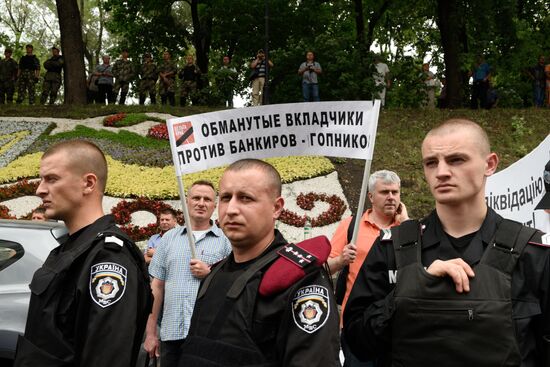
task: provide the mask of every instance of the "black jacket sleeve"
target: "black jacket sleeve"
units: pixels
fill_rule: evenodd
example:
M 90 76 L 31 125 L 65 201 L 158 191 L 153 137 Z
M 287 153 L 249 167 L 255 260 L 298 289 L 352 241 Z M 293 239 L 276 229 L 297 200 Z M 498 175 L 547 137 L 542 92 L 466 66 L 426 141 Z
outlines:
M 343 317 L 343 333 L 355 356 L 363 360 L 372 359 L 377 356 L 382 356 L 389 351 L 391 343 L 391 320 L 393 312 L 393 292 L 394 284 L 390 284 L 390 278 L 387 252 L 391 250 L 391 242 L 389 245 L 377 239 L 370 251 L 358 274 L 348 300 Z M 395 279 L 395 275 L 391 276 Z
M 137 356 L 144 330 L 145 321 L 148 315 L 144 294 L 147 290 L 141 270 L 130 254 L 128 249 L 109 249 L 108 245 L 100 243 L 101 250 L 92 252 L 88 258 L 79 283 L 79 296 L 77 323 L 76 328 L 78 332 L 75 336 L 76 364 L 82 367 L 88 367 L 104 365 L 107 360 L 110 367 L 126 367 L 135 365 Z M 114 271 L 111 276 L 107 271 L 99 275 L 93 271 L 98 264 L 116 264 L 125 270 L 124 275 L 119 271 Z M 110 277 L 114 279 L 116 294 L 111 291 L 112 298 L 108 298 L 110 284 L 103 284 L 107 290 L 102 289 L 102 284 L 97 279 L 106 279 Z
M 329 276 L 323 268 L 319 271 L 308 275 L 295 285 L 288 294 L 287 306 L 280 324 L 277 339 L 278 348 L 280 351 L 282 366 L 289 367 L 309 366 L 314 367 L 331 367 L 340 366 L 339 357 L 339 316 Z M 308 295 L 309 290 L 315 292 L 321 289 L 321 293 Z M 322 298 L 320 294 L 326 292 L 326 298 Z M 308 320 L 307 316 L 317 313 Z

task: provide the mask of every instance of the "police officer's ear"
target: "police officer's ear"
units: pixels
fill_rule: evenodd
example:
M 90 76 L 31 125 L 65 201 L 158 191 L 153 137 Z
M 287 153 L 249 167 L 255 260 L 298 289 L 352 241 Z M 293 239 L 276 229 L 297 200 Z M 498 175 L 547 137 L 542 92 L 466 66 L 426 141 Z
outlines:
M 93 173 L 87 173 L 83 175 L 84 184 L 84 188 L 83 193 L 86 194 L 90 194 L 97 190 L 97 186 L 98 180 L 97 176 Z
M 273 218 L 276 219 L 278 219 L 284 207 L 284 200 L 282 196 L 281 196 L 277 198 L 274 203 L 274 214 Z
M 488 154 L 486 158 L 485 176 L 487 177 L 492 175 L 493 174 L 494 174 L 497 169 L 499 161 L 499 159 L 496 153 L 492 152 L 493 153 Z

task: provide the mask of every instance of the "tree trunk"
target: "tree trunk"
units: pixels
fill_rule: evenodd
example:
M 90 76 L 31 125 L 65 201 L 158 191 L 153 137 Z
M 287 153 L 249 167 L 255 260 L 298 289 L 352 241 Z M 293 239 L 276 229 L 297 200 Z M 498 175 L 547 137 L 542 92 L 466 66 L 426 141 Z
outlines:
M 356 41 L 360 47 L 364 46 L 365 40 L 365 26 L 363 10 L 363 4 L 362 0 L 354 0 L 355 21 L 356 25 Z
M 77 2 L 76 0 L 56 0 L 56 3 L 60 27 L 61 45 L 65 62 L 64 76 L 65 96 L 65 104 L 86 104 L 86 82 L 84 58 L 84 48 L 82 35 L 81 20 Z
M 461 107 L 462 102 L 461 93 L 461 86 L 460 53 L 461 45 L 459 37 L 459 30 L 463 29 L 460 18 L 459 5 L 457 0 L 438 0 L 437 5 L 437 23 L 439 28 L 444 55 L 446 84 L 447 101 L 448 107 L 453 108 Z
M 209 54 L 211 44 L 212 20 L 211 8 L 209 5 L 204 7 L 204 14 L 199 15 L 198 8 L 199 0 L 191 0 L 191 11 L 193 26 L 193 37 L 192 35 L 193 42 L 196 52 L 196 62 L 202 73 L 206 74 L 208 72 Z

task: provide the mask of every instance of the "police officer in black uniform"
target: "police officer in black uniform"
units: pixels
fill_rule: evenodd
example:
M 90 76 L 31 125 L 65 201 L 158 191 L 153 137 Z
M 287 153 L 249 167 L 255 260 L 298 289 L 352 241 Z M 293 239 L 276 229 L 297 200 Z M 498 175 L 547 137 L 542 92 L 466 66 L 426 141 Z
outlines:
M 228 258 L 212 268 L 212 272 L 202 283 L 196 302 L 189 333 L 183 347 L 180 366 L 208 367 L 219 366 L 321 366 L 325 367 L 340 366 L 338 358 L 339 348 L 338 315 L 328 274 L 322 266 L 330 251 L 330 245 L 326 237 L 314 239 L 290 246 L 274 227 L 275 221 L 282 211 L 284 202 L 281 196 L 281 181 L 278 172 L 270 165 L 262 161 L 250 159 L 235 162 L 226 170 L 220 182 L 219 207 L 220 226 L 231 242 L 233 251 Z
M 151 304 L 149 281 L 143 258 L 133 242 L 116 227 L 113 216 L 103 214 L 102 200 L 107 178 L 107 165 L 103 153 L 90 142 L 75 140 L 60 143 L 50 148 L 42 157 L 40 168 L 41 181 L 36 194 L 41 197 L 48 218 L 63 220 L 68 228 L 68 235 L 61 245 L 53 250 L 41 268 L 36 272 L 30 285 L 32 291 L 25 334 L 19 339 L 15 363 L 15 367 L 108 366 L 130 367 L 135 365 Z
M 389 231 L 383 231 L 371 250 L 358 275 L 344 314 L 344 333 L 354 353 L 364 359 L 374 356 L 384 356 L 387 366 L 505 366 L 540 367 L 550 365 L 550 245 L 544 241 L 542 232 L 502 218 L 485 204 L 485 178 L 494 173 L 498 163 L 497 154 L 491 153 L 487 136 L 480 126 L 468 120 L 455 119 L 447 121 L 427 134 L 422 147 L 423 165 L 426 178 L 436 202 L 436 209 L 421 222 L 407 221 Z

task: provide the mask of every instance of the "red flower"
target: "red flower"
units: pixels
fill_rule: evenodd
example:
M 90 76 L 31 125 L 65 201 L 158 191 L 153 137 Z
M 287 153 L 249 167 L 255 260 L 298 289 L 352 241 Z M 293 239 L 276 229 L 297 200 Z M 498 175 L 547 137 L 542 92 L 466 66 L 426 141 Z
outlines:
M 296 201 L 299 207 L 305 210 L 313 210 L 316 201 L 321 201 L 329 203 L 329 209 L 316 217 L 312 218 L 306 215 L 299 215 L 286 209 L 283 210 L 279 218 L 280 221 L 286 224 L 297 227 L 303 227 L 307 219 L 310 219 L 312 227 L 319 227 L 328 225 L 340 221 L 347 207 L 343 200 L 336 195 L 319 194 L 311 192 L 306 194 L 300 193 L 297 198 Z
M 161 140 L 167 140 L 169 139 L 167 127 L 165 123 L 161 123 L 153 126 L 149 129 L 147 136 L 153 138 Z
M 166 208 L 172 208 L 171 206 L 161 201 L 152 200 L 142 197 L 132 201 L 123 200 L 111 209 L 111 213 L 115 217 L 115 221 L 125 233 L 126 233 L 135 241 L 146 240 L 154 234 L 159 232 L 158 222 L 149 224 L 145 227 L 136 226 L 131 224 L 131 214 L 142 210 L 151 212 L 158 218 L 162 210 Z M 184 224 L 183 214 L 180 210 L 177 210 L 177 220 L 179 224 Z
M 123 120 L 126 116 L 126 114 L 124 113 L 119 113 L 117 114 L 105 117 L 103 121 L 103 125 L 109 127 L 117 127 L 117 124 L 118 122 Z
M 3 205 L 0 205 L 0 218 L 3 219 L 16 219 L 16 217 L 9 214 L 9 208 Z

